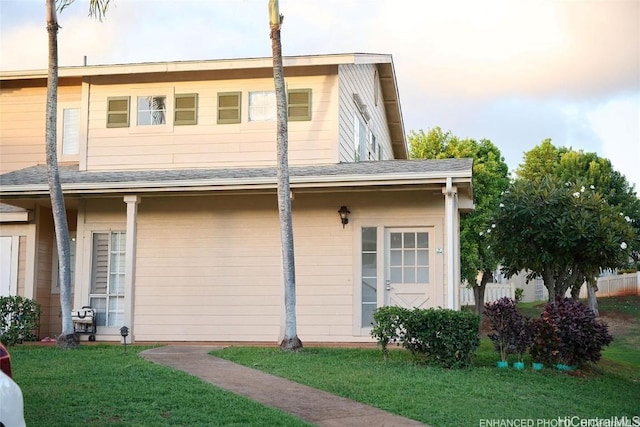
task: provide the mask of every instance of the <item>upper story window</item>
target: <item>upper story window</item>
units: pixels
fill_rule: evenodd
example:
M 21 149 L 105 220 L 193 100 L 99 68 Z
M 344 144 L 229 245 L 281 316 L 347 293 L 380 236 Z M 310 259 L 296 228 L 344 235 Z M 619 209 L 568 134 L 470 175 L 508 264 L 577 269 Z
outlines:
M 107 99 L 107 128 L 128 127 L 129 125 L 129 97 L 111 97 Z
M 139 96 L 137 99 L 137 125 L 162 125 L 166 124 L 166 96 Z
M 76 107 L 71 109 L 64 109 L 63 112 L 62 144 L 62 155 L 77 155 L 79 151 L 79 114 L 80 110 Z
M 218 100 L 217 123 L 222 124 L 240 123 L 241 119 L 241 92 L 227 92 L 223 93 L 218 93 Z
M 249 92 L 249 121 L 275 121 L 277 116 L 276 107 L 276 99 L 274 91 L 259 91 L 255 92 Z
M 258 92 L 249 92 L 249 121 L 275 121 L 277 117 L 277 105 L 276 96 L 274 91 L 262 91 Z M 287 91 L 287 113 L 289 121 L 307 121 L 311 120 L 311 89 L 292 89 Z
M 197 94 L 175 94 L 175 100 L 174 125 L 197 125 L 197 103 L 198 99 Z
M 154 131 L 163 129 L 169 132 L 171 128 L 163 125 L 170 125 L 177 126 L 198 124 L 198 94 L 194 93 L 175 94 L 172 101 L 168 94 L 160 95 L 148 95 L 135 97 L 135 112 L 130 113 L 131 105 L 131 97 L 107 97 L 107 116 L 106 127 L 111 128 L 130 127 L 130 115 L 135 113 L 135 126 L 158 126 Z M 248 93 L 248 121 L 275 121 L 277 117 L 276 95 L 274 91 L 254 91 Z M 232 124 L 241 123 L 242 117 L 242 91 L 217 93 L 216 124 Z M 289 121 L 310 121 L 312 108 L 311 101 L 311 89 L 292 89 L 287 91 L 287 112 Z M 76 124 L 80 115 L 76 113 Z
M 288 91 L 288 105 L 287 103 L 288 111 L 288 121 L 307 121 L 311 120 L 311 89 L 292 89 Z

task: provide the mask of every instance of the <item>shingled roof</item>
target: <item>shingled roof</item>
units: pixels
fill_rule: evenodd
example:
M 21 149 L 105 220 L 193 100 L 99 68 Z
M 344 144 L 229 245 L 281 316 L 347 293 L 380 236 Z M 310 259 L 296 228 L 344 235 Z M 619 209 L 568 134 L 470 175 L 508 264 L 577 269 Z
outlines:
M 60 177 L 63 190 L 68 194 L 138 192 L 200 190 L 217 190 L 247 188 L 276 188 L 276 168 L 190 169 L 154 170 L 101 171 L 80 171 L 74 166 L 60 166 Z M 448 176 L 459 182 L 471 182 L 473 159 L 442 159 L 440 160 L 396 160 L 307 166 L 290 168 L 290 180 L 292 188 L 301 187 L 323 187 L 412 184 L 433 182 L 442 184 Z M 48 194 L 47 173 L 46 166 L 41 165 L 18 170 L 0 175 L 0 197 L 8 197 L 26 195 Z

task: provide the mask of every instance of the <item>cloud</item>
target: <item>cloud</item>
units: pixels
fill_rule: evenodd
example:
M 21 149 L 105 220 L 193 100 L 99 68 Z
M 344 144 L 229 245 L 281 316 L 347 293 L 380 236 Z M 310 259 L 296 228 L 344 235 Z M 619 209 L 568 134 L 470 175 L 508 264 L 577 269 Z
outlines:
M 590 111 L 587 115 L 590 126 L 602 141 L 602 150 L 603 156 L 610 159 L 615 169 L 624 174 L 629 182 L 634 183 L 638 193 L 640 182 L 640 94 L 629 96 L 623 96 L 609 101 Z

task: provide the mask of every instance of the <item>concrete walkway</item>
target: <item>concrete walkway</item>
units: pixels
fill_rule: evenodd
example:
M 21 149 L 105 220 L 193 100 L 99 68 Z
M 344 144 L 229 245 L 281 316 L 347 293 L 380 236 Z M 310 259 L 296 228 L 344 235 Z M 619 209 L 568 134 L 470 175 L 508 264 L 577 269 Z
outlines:
M 177 369 L 198 377 L 205 381 L 268 406 L 282 410 L 318 426 L 335 427 L 351 426 L 358 427 L 394 427 L 425 426 L 422 423 L 395 415 L 382 410 L 331 394 L 222 359 L 207 354 L 217 347 L 205 346 L 170 346 L 148 349 L 139 354 L 150 361 Z

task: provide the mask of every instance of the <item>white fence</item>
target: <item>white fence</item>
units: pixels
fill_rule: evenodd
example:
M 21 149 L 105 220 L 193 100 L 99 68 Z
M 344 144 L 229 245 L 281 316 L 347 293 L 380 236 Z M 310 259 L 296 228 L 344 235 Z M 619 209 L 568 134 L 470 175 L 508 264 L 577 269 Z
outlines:
M 639 281 L 640 272 L 635 273 L 629 273 L 598 278 L 597 286 L 598 290 L 596 294 L 597 297 L 605 297 L 631 295 L 640 295 L 640 279 Z M 580 294 L 580 298 L 587 298 L 587 288 L 583 285 Z
M 515 288 L 512 283 L 502 284 L 492 283 L 488 283 L 485 289 L 484 302 L 494 301 L 506 296 L 506 297 L 515 298 Z M 469 305 L 475 305 L 475 300 L 473 290 L 464 286 L 460 286 L 460 306 Z

